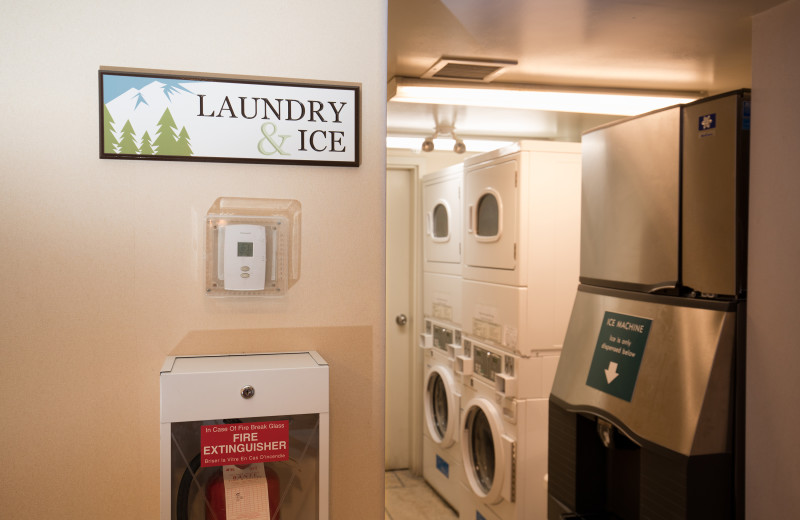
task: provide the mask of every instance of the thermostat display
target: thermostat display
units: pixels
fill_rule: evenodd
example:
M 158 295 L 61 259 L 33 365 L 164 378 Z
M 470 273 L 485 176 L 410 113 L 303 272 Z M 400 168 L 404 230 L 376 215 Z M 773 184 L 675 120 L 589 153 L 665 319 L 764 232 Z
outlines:
M 238 242 L 238 257 L 253 257 L 253 242 Z
M 266 262 L 266 231 L 265 226 L 245 224 L 233 224 L 220 227 L 220 233 L 224 234 L 222 263 L 224 276 L 224 286 L 225 290 L 250 291 L 260 291 L 265 288 Z

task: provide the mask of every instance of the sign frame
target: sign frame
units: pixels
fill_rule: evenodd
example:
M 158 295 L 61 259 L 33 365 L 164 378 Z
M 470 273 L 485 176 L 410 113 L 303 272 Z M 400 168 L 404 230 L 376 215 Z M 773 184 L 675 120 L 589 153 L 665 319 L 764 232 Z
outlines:
M 100 67 L 98 71 L 99 105 L 99 159 L 112 159 L 211 162 L 350 167 L 359 167 L 361 162 L 361 83 L 327 82 L 253 76 L 238 76 L 204 73 L 125 68 Z M 245 156 L 234 151 L 229 155 L 216 154 L 205 155 L 202 150 L 197 154 L 192 150 L 178 154 L 158 154 L 158 145 L 153 153 L 142 153 L 143 145 L 138 145 L 135 152 L 129 147 L 125 153 L 113 134 L 122 135 L 126 121 L 115 121 L 106 106 L 111 99 L 104 99 L 114 93 L 104 81 L 112 75 L 140 83 L 150 79 L 174 85 L 180 82 L 206 84 L 211 88 L 226 84 L 233 89 L 242 88 L 251 92 L 257 89 L 270 93 L 271 98 L 252 98 L 252 110 L 258 111 L 257 100 L 264 100 L 262 116 L 254 113 L 258 121 L 246 121 L 251 125 L 248 136 L 253 134 L 252 125 L 259 125 L 260 135 L 254 135 L 252 147 L 258 147 L 259 141 L 267 146 L 258 150 L 263 156 Z M 207 129 L 220 117 L 227 127 L 217 131 L 217 135 L 228 135 L 233 119 L 252 120 L 253 117 L 240 117 L 235 114 L 239 99 L 233 102 L 226 96 L 222 104 L 203 106 L 204 96 L 193 92 L 199 99 L 195 116 L 203 118 L 202 122 Z M 309 128 L 302 130 L 280 131 L 275 122 L 289 124 L 282 120 L 281 111 L 291 117 L 290 101 L 296 101 L 295 108 L 311 114 L 304 119 Z M 307 101 L 308 105 L 292 97 L 281 97 L 281 92 L 295 95 L 306 90 L 310 93 L 323 93 L 335 99 L 347 99 L 347 102 L 339 101 L 328 101 L 329 106 L 320 101 Z M 301 159 L 283 151 L 284 143 L 290 138 L 294 144 L 301 140 Z M 145 133 L 153 143 L 157 138 L 146 130 L 138 139 L 141 143 Z M 330 123 L 339 123 L 333 131 L 324 117 L 336 119 Z M 343 153 L 342 160 L 335 160 L 336 154 Z M 273 101 L 277 108 L 266 104 L 267 100 Z M 172 126 L 177 141 L 178 128 Z M 346 136 L 347 143 L 343 142 L 343 132 L 350 134 Z M 352 101 L 352 109 L 344 107 Z M 286 101 L 282 108 L 278 103 Z M 293 123 L 300 119 L 287 120 Z M 221 117 L 224 110 L 227 117 Z M 319 139 L 319 133 L 326 139 Z M 245 102 L 242 98 L 242 110 Z M 224 139 L 215 142 L 224 143 Z

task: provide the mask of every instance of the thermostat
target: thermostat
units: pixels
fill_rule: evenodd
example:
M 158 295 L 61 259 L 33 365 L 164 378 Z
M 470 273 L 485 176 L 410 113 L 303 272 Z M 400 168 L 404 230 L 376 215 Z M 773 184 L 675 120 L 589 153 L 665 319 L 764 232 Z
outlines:
M 220 198 L 214 204 L 206 217 L 206 294 L 210 296 L 282 296 L 298 280 L 300 271 L 300 204 L 297 200 Z

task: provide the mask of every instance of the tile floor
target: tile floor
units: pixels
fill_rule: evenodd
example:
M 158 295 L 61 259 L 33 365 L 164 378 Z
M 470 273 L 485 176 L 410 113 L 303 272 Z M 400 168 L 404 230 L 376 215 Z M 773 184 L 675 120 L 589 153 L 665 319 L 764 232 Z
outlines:
M 459 515 L 430 488 L 423 478 L 415 476 L 407 470 L 397 470 L 385 472 L 385 520 L 457 520 Z

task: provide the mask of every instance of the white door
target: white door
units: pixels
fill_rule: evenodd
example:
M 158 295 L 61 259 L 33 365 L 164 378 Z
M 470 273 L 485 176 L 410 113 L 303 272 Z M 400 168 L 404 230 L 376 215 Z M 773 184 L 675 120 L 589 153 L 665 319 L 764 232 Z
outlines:
M 519 206 L 518 181 L 519 164 L 517 159 L 503 159 L 503 161 L 466 169 L 464 178 L 466 213 L 466 224 L 464 261 L 467 266 L 495 269 L 514 270 L 517 265 L 517 240 L 519 221 Z
M 408 468 L 410 464 L 412 398 L 410 381 L 414 342 L 413 312 L 414 260 L 414 196 L 416 170 L 387 168 L 386 239 L 386 408 L 385 461 L 386 469 L 397 469 Z

